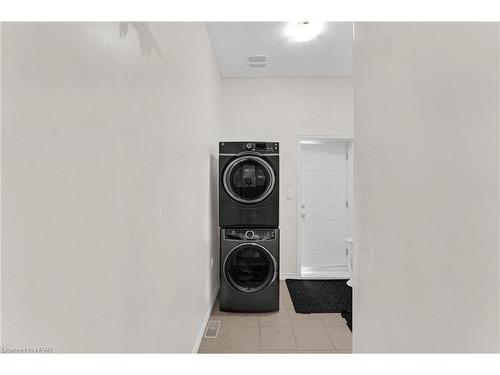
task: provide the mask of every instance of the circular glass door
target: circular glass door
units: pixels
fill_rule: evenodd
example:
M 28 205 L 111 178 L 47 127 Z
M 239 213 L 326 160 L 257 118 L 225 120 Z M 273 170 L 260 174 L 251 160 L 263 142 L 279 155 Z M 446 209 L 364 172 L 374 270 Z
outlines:
M 275 185 L 275 177 L 274 172 L 270 165 L 264 160 L 256 156 L 248 155 L 238 157 L 229 164 L 225 170 L 223 176 L 223 186 L 228 195 L 238 202 L 251 204 L 260 202 L 270 195 Z
M 234 248 L 227 257 L 224 266 L 224 274 L 226 279 L 232 287 L 244 293 L 256 293 L 261 291 L 276 279 L 277 267 L 276 261 L 269 251 L 262 246 L 257 244 L 243 244 Z

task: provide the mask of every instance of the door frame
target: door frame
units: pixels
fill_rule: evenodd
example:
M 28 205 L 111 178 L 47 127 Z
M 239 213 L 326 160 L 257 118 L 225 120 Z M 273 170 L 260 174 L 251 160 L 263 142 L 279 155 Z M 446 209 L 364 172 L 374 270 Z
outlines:
M 347 216 L 348 237 L 352 238 L 353 234 L 353 164 L 354 140 L 352 136 L 337 135 L 299 135 L 297 143 L 297 166 L 296 187 L 297 191 L 296 198 L 296 226 L 297 230 L 296 235 L 296 273 L 299 278 L 334 278 L 343 279 L 352 277 L 349 273 L 334 275 L 303 275 L 302 272 L 302 226 L 300 218 L 300 205 L 302 193 L 301 181 L 302 171 L 302 152 L 301 145 L 307 142 L 320 142 L 325 141 L 343 143 L 346 145 L 346 151 L 348 156 L 347 171 L 347 195 L 348 199 Z

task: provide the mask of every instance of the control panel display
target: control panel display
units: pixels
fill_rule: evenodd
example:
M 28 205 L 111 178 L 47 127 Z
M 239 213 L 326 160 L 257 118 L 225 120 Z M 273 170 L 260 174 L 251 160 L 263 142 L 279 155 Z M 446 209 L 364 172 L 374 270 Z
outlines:
M 243 147 L 244 151 L 260 151 L 275 152 L 279 152 L 279 144 L 277 143 L 254 142 L 246 142 Z
M 222 153 L 237 154 L 243 152 L 256 152 L 266 154 L 279 154 L 279 142 L 258 142 L 248 141 L 246 142 L 219 142 L 219 152 Z
M 235 228 L 233 229 L 226 229 L 225 234 L 225 239 L 236 240 L 246 240 L 259 241 L 274 240 L 276 235 L 274 229 L 253 229 Z

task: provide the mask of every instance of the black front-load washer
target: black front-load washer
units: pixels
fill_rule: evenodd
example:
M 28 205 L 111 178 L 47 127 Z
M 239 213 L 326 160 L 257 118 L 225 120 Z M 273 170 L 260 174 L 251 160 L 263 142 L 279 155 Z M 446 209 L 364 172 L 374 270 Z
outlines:
M 260 228 L 224 228 L 220 230 L 221 236 L 221 258 L 220 293 L 219 298 L 221 311 L 240 312 L 269 312 L 279 310 L 279 229 L 273 228 L 264 229 Z
M 279 227 L 279 144 L 275 142 L 219 142 L 219 227 Z

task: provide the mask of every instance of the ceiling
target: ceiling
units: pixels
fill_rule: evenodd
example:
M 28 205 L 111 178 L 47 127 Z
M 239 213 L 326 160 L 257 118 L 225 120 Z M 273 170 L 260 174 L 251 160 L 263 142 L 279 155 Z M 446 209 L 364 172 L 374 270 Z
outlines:
M 220 72 L 223 77 L 324 77 L 347 76 L 352 75 L 352 52 L 353 24 L 349 22 L 330 22 L 324 23 L 323 32 L 314 39 L 306 42 L 290 41 L 285 31 L 289 23 L 285 22 L 217 22 L 215 23 L 207 23 L 208 30 L 218 63 Z M 264 67 L 249 67 L 248 60 L 249 55 L 268 55 L 268 64 Z

